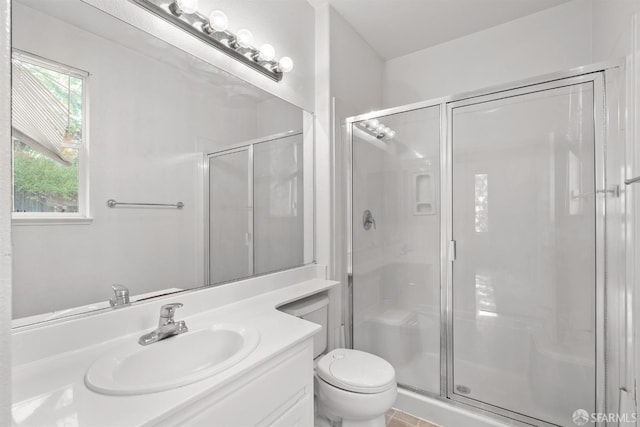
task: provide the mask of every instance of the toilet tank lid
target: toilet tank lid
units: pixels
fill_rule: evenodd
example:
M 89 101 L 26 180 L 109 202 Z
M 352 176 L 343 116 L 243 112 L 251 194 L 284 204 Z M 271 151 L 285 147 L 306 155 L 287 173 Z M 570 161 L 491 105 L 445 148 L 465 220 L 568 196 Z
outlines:
M 396 386 L 395 370 L 391 364 L 385 360 L 372 354 L 352 349 L 334 349 L 319 360 L 317 366 L 317 374 L 321 379 L 338 388 L 349 391 L 367 394 L 380 393 Z
M 289 303 L 278 308 L 281 311 L 294 316 L 299 317 L 307 315 L 328 305 L 329 301 L 328 296 L 324 293 L 320 293 Z

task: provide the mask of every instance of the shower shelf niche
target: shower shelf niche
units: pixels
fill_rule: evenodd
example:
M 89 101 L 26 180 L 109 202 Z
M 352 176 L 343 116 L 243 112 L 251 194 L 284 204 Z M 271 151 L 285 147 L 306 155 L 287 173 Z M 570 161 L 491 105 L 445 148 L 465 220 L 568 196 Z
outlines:
M 413 174 L 413 214 L 417 216 L 422 215 L 434 215 L 436 211 L 434 193 L 435 195 L 434 182 L 432 173 L 428 172 L 417 172 Z

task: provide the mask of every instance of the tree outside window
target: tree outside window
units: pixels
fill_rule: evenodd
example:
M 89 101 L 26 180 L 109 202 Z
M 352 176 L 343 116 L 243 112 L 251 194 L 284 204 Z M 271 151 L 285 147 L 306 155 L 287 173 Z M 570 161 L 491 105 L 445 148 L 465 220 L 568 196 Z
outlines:
M 81 213 L 80 192 L 82 152 L 87 144 L 83 141 L 85 76 L 71 69 L 67 70 L 55 63 L 48 64 L 40 58 L 33 60 L 23 54 L 13 56 L 12 66 L 13 76 L 12 100 L 13 168 L 14 213 Z

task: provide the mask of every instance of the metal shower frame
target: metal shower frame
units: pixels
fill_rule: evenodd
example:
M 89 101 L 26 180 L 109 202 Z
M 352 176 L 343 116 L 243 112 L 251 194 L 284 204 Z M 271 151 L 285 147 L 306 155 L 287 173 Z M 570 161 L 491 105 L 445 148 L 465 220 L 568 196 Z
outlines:
M 452 273 L 453 265 L 449 257 L 449 244 L 452 240 L 453 225 L 452 220 L 452 132 L 451 113 L 456 107 L 572 85 L 592 81 L 594 91 L 595 181 L 596 190 L 604 190 L 605 197 L 596 198 L 596 360 L 596 398 L 595 407 L 597 412 L 605 412 L 608 407 L 606 400 L 605 332 L 606 294 L 605 289 L 606 199 L 608 195 L 605 178 L 606 142 L 608 123 L 605 81 L 608 73 L 615 73 L 619 87 L 625 76 L 625 60 L 616 60 L 576 68 L 470 92 L 462 93 L 350 117 L 342 122 L 347 169 L 346 186 L 346 212 L 347 248 L 342 253 L 346 267 L 346 309 L 345 328 L 347 332 L 347 346 L 353 348 L 353 226 L 360 218 L 353 218 L 353 124 L 362 121 L 432 107 L 439 108 L 440 122 L 440 251 L 440 393 L 434 393 L 399 384 L 409 390 L 457 406 L 477 411 L 511 423 L 515 422 L 522 425 L 554 426 L 541 420 L 520 414 L 472 399 L 454 393 L 452 380 L 453 358 L 453 311 L 452 298 L 453 282 Z

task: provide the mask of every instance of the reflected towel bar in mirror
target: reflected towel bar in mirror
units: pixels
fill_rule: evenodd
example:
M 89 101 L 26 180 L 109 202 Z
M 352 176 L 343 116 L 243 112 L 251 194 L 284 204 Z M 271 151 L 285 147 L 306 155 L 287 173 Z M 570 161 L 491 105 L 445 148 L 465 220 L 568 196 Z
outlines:
M 625 184 L 628 185 L 638 182 L 640 182 L 640 176 L 638 176 L 633 178 L 627 179 L 624 180 Z
M 106 203 L 108 207 L 113 208 L 119 205 L 126 206 L 131 206 L 136 207 L 134 206 L 149 207 L 174 207 L 178 209 L 182 209 L 184 207 L 184 203 L 178 202 L 174 204 L 152 203 L 144 203 L 122 202 L 118 202 L 113 199 L 109 199 Z

